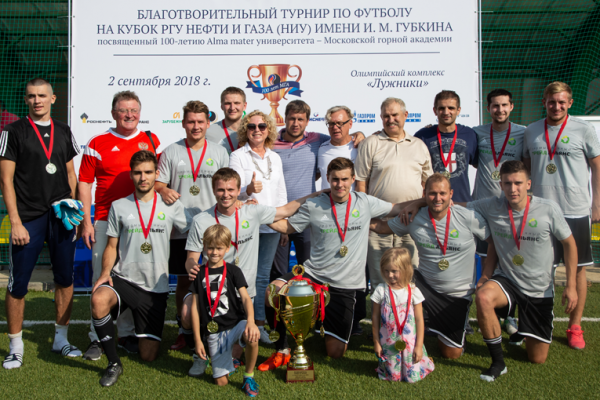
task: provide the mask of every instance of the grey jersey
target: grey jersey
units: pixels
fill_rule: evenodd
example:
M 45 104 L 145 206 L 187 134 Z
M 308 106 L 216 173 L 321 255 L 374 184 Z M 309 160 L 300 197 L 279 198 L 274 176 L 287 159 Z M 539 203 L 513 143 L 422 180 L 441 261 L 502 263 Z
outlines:
M 147 291 L 162 293 L 169 291 L 169 272 L 168 264 L 170 247 L 169 238 L 173 227 L 185 233 L 190 227 L 192 219 L 180 201 L 176 202 L 170 205 L 165 204 L 158 194 L 155 212 L 148 238 L 144 238 L 137 208 L 133 194 L 112 203 L 108 218 L 107 236 L 119 238 L 119 244 L 118 248 L 119 260 L 113 269 L 113 273 Z M 145 227 L 148 227 L 154 201 L 145 202 L 138 201 Z M 140 248 L 146 242 L 151 243 L 152 249 L 148 254 L 143 254 Z
M 486 240 L 490 234 L 489 227 L 483 216 L 475 211 L 458 206 L 453 206 L 450 211 L 451 215 L 447 248 L 445 257 L 438 244 L 427 207 L 420 209 L 413 221 L 407 226 L 402 223 L 398 217 L 387 222 L 389 226 L 395 234 L 400 235 L 410 234 L 417 246 L 419 258 L 419 265 L 418 269 L 427 283 L 438 292 L 451 296 L 469 298 L 475 290 L 476 280 L 475 260 L 476 242 L 474 238 L 477 237 L 481 240 Z M 443 246 L 447 216 L 436 222 L 437 237 Z M 444 258 L 449 262 L 448 270 L 441 270 L 437 264 Z
M 248 295 L 253 298 L 256 294 L 256 277 L 258 264 L 259 230 L 261 224 L 270 224 L 274 222 L 276 208 L 263 205 L 245 205 L 239 211 L 238 251 L 232 246 L 225 256 L 224 261 L 235 264 L 235 258 L 239 256 L 240 262 L 239 267 L 244 274 L 248 285 Z M 195 216 L 187 240 L 186 251 L 203 252 L 203 236 L 206 229 L 217 223 L 215 217 L 215 206 Z M 225 216 L 218 213 L 219 224 L 226 226 L 232 234 L 232 241 L 236 241 L 236 224 L 235 213 L 230 216 Z
M 190 188 L 194 185 L 193 172 L 197 166 L 204 148 L 195 151 L 191 150 L 194 165 L 191 166 L 184 139 L 170 145 L 162 152 L 159 163 L 159 174 L 157 181 L 165 183 L 181 195 L 179 200 L 192 217 L 216 204 L 212 188 L 212 176 L 218 169 L 229 166 L 229 157 L 225 149 L 212 142 L 205 141 L 206 151 L 195 183 L 200 189 L 200 193 L 196 196 L 190 195 Z M 173 229 L 171 239 L 184 239 L 188 236 Z
M 532 196 L 525 227 L 520 242 L 520 249 L 518 249 L 513 237 L 506 198 L 498 197 L 480 200 L 468 203 L 467 207 L 477 211 L 485 217 L 489 225 L 499 259 L 499 267 L 495 270 L 494 275 L 504 276 L 513 282 L 525 295 L 538 298 L 547 297 L 552 297 L 554 293 L 554 249 L 551 234 L 559 240 L 563 240 L 571 236 L 571 231 L 558 206 L 554 201 Z M 520 232 L 524 210 L 513 212 L 513 216 L 517 232 Z M 513 256 L 521 254 L 525 261 L 523 265 L 515 266 L 512 261 Z
M 525 131 L 524 158 L 531 158 L 532 191 L 534 195 L 544 198 L 553 200 L 558 204 L 564 215 L 573 217 L 590 215 L 591 202 L 589 188 L 589 165 L 587 160 L 600 155 L 600 145 L 593 126 L 589 123 L 581 119 L 569 116 L 565 128 L 557 145 L 553 161 L 557 167 L 557 172 L 553 174 L 546 173 L 546 166 L 551 163 L 545 139 L 544 119 L 540 120 L 529 125 Z M 561 127 L 548 125 L 548 129 L 550 145 L 554 150 L 554 142 Z
M 228 154 L 230 154 L 238 148 L 238 137 L 237 132 L 230 129 L 227 130 L 233 145 L 233 150 L 227 140 L 223 126 L 224 121 L 222 120 L 210 125 L 206 133 L 206 139 L 214 143 L 217 143 L 226 149 Z
M 328 194 L 324 194 L 306 201 L 295 215 L 289 218 L 289 222 L 297 232 L 301 232 L 310 226 L 311 234 L 311 246 L 310 259 L 305 262 L 306 272 L 322 282 L 330 283 L 332 287 L 347 289 L 362 289 L 366 288 L 365 272 L 370 218 L 382 218 L 391 212 L 392 204 L 360 192 L 351 192 L 351 203 L 348 227 L 343 245 L 347 246 L 349 252 L 344 258 L 339 254 L 342 243 L 335 221 Z M 347 202 L 339 204 L 335 202 L 338 224 L 344 229 Z
M 500 180 L 493 180 L 492 173 L 500 170 L 502 163 L 508 160 L 522 160 L 524 135 L 525 127 L 511 122 L 511 134 L 497 168 L 494 165 L 490 136 L 490 128 L 492 124 L 490 123 L 473 128 L 477 135 L 479 156 L 476 176 L 473 193 L 474 200 L 498 196 L 501 196 L 502 192 L 499 184 Z M 497 158 L 502 148 L 508 129 L 501 132 L 494 131 L 494 146 Z

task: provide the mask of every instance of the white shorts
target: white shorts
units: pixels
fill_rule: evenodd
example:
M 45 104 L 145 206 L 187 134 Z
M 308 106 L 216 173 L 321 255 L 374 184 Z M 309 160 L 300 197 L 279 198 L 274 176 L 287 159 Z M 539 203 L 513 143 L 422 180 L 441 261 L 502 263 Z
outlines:
M 242 338 L 248 321 L 242 320 L 233 328 L 229 330 L 208 335 L 208 351 L 211 361 L 213 372 L 213 378 L 218 378 L 227 375 L 235 370 L 232 357 L 232 351 L 233 345 L 237 342 L 241 347 L 245 347 L 245 344 Z

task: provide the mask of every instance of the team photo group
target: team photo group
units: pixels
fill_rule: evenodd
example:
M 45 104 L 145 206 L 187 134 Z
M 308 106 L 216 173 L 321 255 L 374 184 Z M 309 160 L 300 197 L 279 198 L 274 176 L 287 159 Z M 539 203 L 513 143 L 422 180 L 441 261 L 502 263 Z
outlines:
M 48 246 L 54 276 L 56 321 L 52 351 L 59 357 L 80 357 L 98 362 L 105 356 L 109 364 L 99 380 L 102 386 L 113 386 L 124 372 L 117 347 L 152 363 L 159 355 L 166 316 L 170 275 L 177 275 L 175 297 L 178 337 L 169 349 L 189 351 L 189 377 L 201 377 L 210 365 L 215 385 L 227 385 L 236 368 L 244 373 L 242 390 L 252 398 L 260 392 L 254 369 L 265 372 L 293 363 L 294 341 L 271 299 L 293 280 L 306 279 L 328 295 L 313 333 L 323 335 L 323 353 L 332 358 L 343 358 L 353 336 L 364 334 L 359 323 L 371 309 L 373 351 L 379 362 L 373 378 L 413 383 L 423 379 L 436 368 L 424 345 L 425 335 L 436 336 L 441 357 L 455 360 L 464 354 L 471 307 L 476 309 L 478 326 L 492 361 L 479 378 L 492 383 L 508 371 L 503 357 L 501 320 L 514 346 L 524 346 L 531 363 L 545 363 L 553 337 L 555 269 L 563 263 L 567 271 L 562 303 L 569 317 L 567 340 L 570 348 L 583 351 L 585 344 L 581 323 L 587 293 L 586 266 L 592 266 L 591 224 L 600 220 L 600 145 L 593 125 L 568 113 L 574 101 L 570 86 L 554 81 L 539 94 L 547 116 L 525 127 L 509 120 L 516 100 L 508 90 L 497 89 L 487 94 L 486 107 L 492 122 L 472 128 L 456 123 L 462 109 L 458 93 L 445 89 L 430 100 L 438 124 L 425 126 L 412 135 L 404 129 L 410 106 L 398 97 L 381 98 L 379 132 L 356 132 L 351 104 L 328 108 L 323 126 L 311 121 L 311 107 L 301 99 L 287 102 L 282 130 L 267 113 L 247 110 L 246 95 L 242 88 L 226 87 L 219 98 L 224 119 L 210 123 L 211 112 L 203 101 L 183 99 L 181 140 L 163 147 L 160 132 L 142 131 L 139 126 L 143 100 L 131 91 L 117 92 L 109 106 L 116 126 L 91 138 L 85 147 L 77 144 L 69 126 L 51 117 L 54 90 L 46 80 L 37 77 L 26 84 L 24 96 L 30 114 L 4 127 L 0 137 L 0 186 L 11 224 L 9 280 L 5 299 L 9 349 L 3 363 L 4 370 L 20 368 L 26 360 L 22 333 L 28 284 L 45 242 Z M 89 347 L 83 352 L 67 340 L 73 302 L 73 272 L 76 241 L 80 239 L 92 252 L 93 286 L 90 303 Z M 275 348 L 271 356 L 258 364 L 259 344 Z M 303 275 L 289 269 L 292 243 Z M 469 182 L 469 167 L 477 168 L 475 182 Z M 478 279 L 476 253 L 482 265 Z M 81 159 L 78 172 L 73 161 Z

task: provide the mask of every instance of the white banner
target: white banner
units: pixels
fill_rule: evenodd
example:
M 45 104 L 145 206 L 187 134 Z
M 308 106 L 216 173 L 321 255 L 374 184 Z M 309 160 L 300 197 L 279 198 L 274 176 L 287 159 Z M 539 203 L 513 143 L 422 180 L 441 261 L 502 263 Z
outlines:
M 356 113 L 353 130 L 361 130 L 368 135 L 382 127 L 379 108 L 382 101 L 389 96 L 402 98 L 406 102 L 409 115 L 405 129 L 412 134 L 425 125 L 437 123 L 432 110 L 434 95 L 443 89 L 455 90 L 460 96 L 462 109 L 458 122 L 468 126 L 479 125 L 478 0 L 460 0 L 456 1 L 428 0 L 404 2 L 372 0 L 366 7 L 355 7 L 353 3 L 327 0 L 308 0 L 301 3 L 302 8 L 293 8 L 280 1 L 160 1 L 156 0 L 134 1 L 113 0 L 95 1 L 73 0 L 72 45 L 71 127 L 79 144 L 84 146 L 91 137 L 115 125 L 110 113 L 113 94 L 123 90 L 135 90 L 142 102 L 140 130 L 153 130 L 165 146 L 183 137 L 184 132 L 180 124 L 182 106 L 189 100 L 200 100 L 208 104 L 214 122 L 224 117 L 220 107 L 220 93 L 228 86 L 245 88 L 249 110 L 259 109 L 268 113 L 283 115 L 287 103 L 297 98 L 305 101 L 313 108 L 308 130 L 327 133 L 323 118 L 329 106 L 346 105 Z

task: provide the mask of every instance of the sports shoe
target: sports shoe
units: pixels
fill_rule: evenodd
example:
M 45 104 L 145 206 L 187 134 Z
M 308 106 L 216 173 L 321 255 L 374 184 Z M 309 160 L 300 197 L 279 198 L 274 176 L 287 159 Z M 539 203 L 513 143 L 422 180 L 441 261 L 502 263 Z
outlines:
M 189 376 L 197 378 L 204 374 L 209 362 L 208 360 L 204 360 L 197 355 L 198 354 L 193 354 L 193 364 L 188 373 Z
M 466 335 L 474 335 L 475 332 L 474 331 L 470 324 L 467 324 L 465 328 Z
M 291 358 L 291 352 L 286 354 L 279 352 L 274 352 L 267 360 L 258 366 L 258 371 L 266 371 L 273 370 L 279 367 L 284 366 L 288 364 Z
M 480 375 L 480 379 L 485 380 L 483 381 L 491 382 L 495 381 L 498 377 L 507 373 L 507 368 L 505 365 L 502 369 L 502 366 L 499 366 L 492 364 L 492 366 L 486 371 Z
M 241 360 L 234 357 L 232 359 L 234 367 L 236 370 L 240 367 L 244 365 L 244 364 Z
M 351 336 L 361 336 L 364 332 L 360 324 L 355 324 L 357 325 L 353 325 L 351 332 Z
M 170 346 L 170 350 L 174 350 L 174 351 L 183 349 L 186 347 L 186 343 L 184 335 L 180 333 L 177 337 L 177 338 L 174 344 Z
M 517 322 L 516 319 L 509 316 L 505 319 L 504 323 L 504 327 L 506 331 L 509 335 L 511 335 L 515 334 L 518 330 Z
M 523 343 L 525 339 L 525 336 L 522 335 L 517 332 L 515 332 L 515 333 L 511 335 L 509 339 L 509 343 L 510 345 L 521 346 Z
M 568 346 L 572 348 L 577 350 L 581 350 L 585 348 L 585 342 L 583 336 L 584 331 L 582 331 L 580 325 L 572 325 L 567 331 Z
M 83 356 L 83 358 L 87 360 L 96 361 L 100 359 L 103 353 L 103 350 L 100 341 L 95 340 L 91 342 Z
M 119 377 L 123 372 L 123 368 L 120 364 L 116 363 L 111 363 L 113 364 L 109 364 L 104 374 L 100 380 L 101 386 L 108 387 L 113 385 L 117 382 Z
M 244 377 L 243 382 L 242 390 L 250 397 L 256 397 L 258 394 L 259 386 L 253 377 Z
M 126 336 L 128 337 L 123 337 L 118 339 L 118 347 L 123 349 L 127 351 L 128 353 L 133 354 L 137 354 L 139 351 L 138 339 L 134 336 Z
M 266 344 L 273 344 L 269 337 L 269 333 L 266 330 L 264 326 L 259 326 L 260 338 L 260 342 L 262 342 Z

